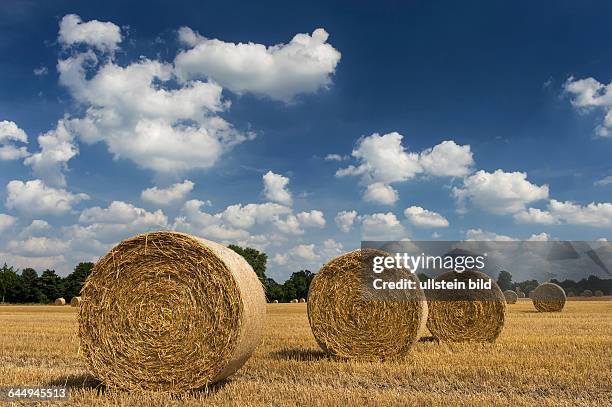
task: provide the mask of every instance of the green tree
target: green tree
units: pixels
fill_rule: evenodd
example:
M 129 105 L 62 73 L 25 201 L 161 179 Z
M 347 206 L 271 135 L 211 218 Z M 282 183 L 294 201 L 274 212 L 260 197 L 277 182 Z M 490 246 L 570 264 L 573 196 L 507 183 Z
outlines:
M 239 246 L 235 245 L 229 245 L 228 247 L 234 251 L 242 256 L 251 266 L 259 278 L 262 283 L 266 284 L 266 276 L 265 276 L 267 261 L 267 254 L 259 251 L 255 249 L 248 247 L 243 248 Z
M 79 296 L 82 287 L 86 279 L 90 274 L 94 264 L 90 262 L 81 262 L 75 267 L 74 271 L 65 278 L 63 283 L 64 287 L 64 296 L 67 301 L 76 296 Z
M 512 281 L 512 274 L 505 270 L 501 270 L 498 276 L 497 283 L 501 290 L 503 291 L 512 289 L 513 286 Z
M 12 266 L 7 266 L 6 262 L 0 270 L 0 302 L 4 303 L 5 301 L 16 302 L 20 289 L 20 281 L 19 277 L 15 271 Z
M 54 270 L 46 269 L 42 274 L 38 280 L 38 287 L 42 293 L 46 298 L 46 302 L 53 301 L 57 298 L 61 296 L 63 292 L 63 286 L 61 277 L 58 276 Z
M 34 269 L 30 268 L 24 268 L 21 273 L 21 285 L 22 289 L 20 302 L 33 303 L 47 302 L 48 300 L 41 291 L 38 285 L 38 274 Z
M 289 301 L 293 299 L 307 298 L 309 286 L 315 274 L 307 270 L 301 270 L 297 272 L 294 272 L 291 276 L 283 285 L 284 297 L 284 301 Z

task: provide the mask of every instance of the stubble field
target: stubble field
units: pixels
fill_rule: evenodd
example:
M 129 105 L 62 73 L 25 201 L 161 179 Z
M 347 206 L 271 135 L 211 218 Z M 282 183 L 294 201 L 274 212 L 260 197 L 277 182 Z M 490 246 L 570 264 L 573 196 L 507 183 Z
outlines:
M 562 313 L 537 313 L 528 299 L 508 307 L 507 323 L 496 344 L 441 344 L 429 341 L 418 342 L 407 359 L 382 362 L 347 362 L 326 357 L 319 349 L 310 331 L 306 313 L 306 304 L 269 304 L 267 328 L 263 341 L 247 364 L 225 383 L 182 396 L 148 393 L 131 393 L 107 389 L 88 374 L 85 364 L 80 358 L 77 334 L 77 309 L 66 306 L 0 306 L 0 386 L 68 386 L 71 390 L 71 400 L 57 405 L 237 405 L 241 406 L 330 405 L 443 405 L 488 406 L 492 405 L 567 406 L 597 406 L 612 405 L 612 301 L 569 301 Z

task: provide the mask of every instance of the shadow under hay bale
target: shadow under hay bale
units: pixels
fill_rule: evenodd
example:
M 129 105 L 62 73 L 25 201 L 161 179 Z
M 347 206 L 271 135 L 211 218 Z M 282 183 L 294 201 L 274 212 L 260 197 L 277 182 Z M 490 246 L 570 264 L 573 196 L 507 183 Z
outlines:
M 324 352 L 320 350 L 307 350 L 299 348 L 288 348 L 272 353 L 273 357 L 277 359 L 289 360 L 304 361 L 315 361 L 325 359 L 329 359 L 330 356 Z
M 264 290 L 257 276 L 245 260 L 233 251 L 214 242 L 175 232 L 155 232 L 136 236 L 120 243 L 95 265 L 82 290 L 83 301 L 79 313 L 79 335 L 83 354 L 94 374 L 109 387 L 133 390 L 150 390 L 177 393 L 199 389 L 224 380 L 236 371 L 248 360 L 261 338 L 265 318 L 266 304 Z
M 405 356 L 424 331 L 427 317 L 427 304 L 422 290 L 418 287 L 414 290 L 397 290 L 392 300 L 383 300 L 365 289 L 363 279 L 364 263 L 376 256 L 387 256 L 385 252 L 374 250 L 357 250 L 336 257 L 322 267 L 313 280 L 309 289 L 307 306 L 309 322 L 314 336 L 323 351 L 331 355 L 346 359 L 379 360 L 390 359 Z M 394 279 L 404 278 L 418 283 L 416 276 L 407 269 L 386 269 L 387 276 L 392 275 Z
M 479 280 L 491 282 L 491 289 L 452 289 L 431 290 L 428 294 L 429 316 L 427 322 L 427 326 L 432 335 L 442 341 L 455 342 L 493 342 L 501 334 L 505 321 L 506 302 L 503 294 L 496 283 L 486 274 L 476 271 L 465 271 L 461 273 L 451 271 L 439 275 L 435 280 L 439 282 L 464 282 L 467 286 L 470 280 L 475 281 Z
M 47 386 L 60 387 L 65 387 L 71 389 L 95 389 L 99 392 L 104 393 L 108 388 L 98 379 L 94 376 L 90 374 L 81 374 L 79 375 L 71 375 L 55 379 L 51 381 L 46 384 Z

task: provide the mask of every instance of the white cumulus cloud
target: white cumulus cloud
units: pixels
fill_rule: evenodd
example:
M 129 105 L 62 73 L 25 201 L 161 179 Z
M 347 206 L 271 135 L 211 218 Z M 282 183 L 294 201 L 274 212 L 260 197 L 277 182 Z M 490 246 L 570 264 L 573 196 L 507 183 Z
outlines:
M 289 182 L 289 178 L 279 174 L 273 173 L 272 171 L 268 171 L 263 177 L 264 187 L 264 194 L 266 198 L 272 201 L 287 205 L 292 205 L 292 197 L 290 192 L 288 191 L 287 186 Z
M 195 184 L 189 180 L 185 180 L 181 183 L 176 183 L 166 188 L 162 188 L 154 187 L 143 190 L 141 194 L 141 199 L 149 203 L 160 206 L 169 206 L 184 201 L 186 197 L 193 189 Z
M 54 188 L 46 185 L 40 180 L 36 179 L 25 182 L 14 180 L 9 182 L 6 187 L 7 192 L 7 196 L 5 204 L 8 209 L 15 209 L 23 213 L 32 215 L 41 214 L 60 215 L 71 211 L 74 205 L 84 200 L 89 199 L 88 195 L 83 193 L 75 194 L 60 188 Z
M 21 143 L 25 144 L 28 143 L 28 137 L 24 130 L 18 127 L 16 123 L 12 121 L 2 120 L 0 123 L 0 160 L 8 161 L 11 160 L 15 160 L 29 156 L 29 154 L 26 148 L 27 147 L 15 145 Z
M 58 39 L 61 45 L 68 46 L 81 43 L 90 45 L 102 51 L 108 51 L 112 52 L 118 49 L 118 45 L 122 40 L 120 28 L 112 22 L 101 22 L 97 20 L 92 20 L 84 23 L 79 16 L 74 14 L 69 14 L 64 16 L 60 22 L 60 26 Z
M 354 210 L 349 211 L 342 211 L 338 212 L 334 220 L 339 229 L 344 233 L 348 233 L 352 228 L 358 215 L 358 213 Z
M 612 137 L 612 82 L 606 85 L 601 83 L 595 79 L 591 77 L 583 79 L 576 79 L 570 76 L 564 84 L 565 91 L 573 96 L 571 102 L 574 107 L 581 110 L 590 109 L 598 109 L 604 112 L 604 117 L 602 123 L 596 127 L 595 134 L 601 137 Z
M 323 28 L 316 29 L 312 34 L 296 34 L 288 44 L 280 44 L 269 46 L 253 43 L 230 43 L 215 39 L 207 39 L 186 27 L 179 29 L 179 39 L 190 48 L 176 55 L 175 64 L 178 76 L 184 80 L 207 78 L 239 94 L 248 92 L 259 95 L 264 95 L 276 100 L 290 101 L 298 94 L 315 92 L 329 85 L 341 56 L 340 52 L 327 43 L 329 35 Z
M 4 232 L 4 231 L 9 229 L 10 228 L 15 224 L 17 219 L 11 215 L 5 214 L 0 213 L 0 232 Z
M 377 213 L 361 216 L 361 226 L 362 238 L 368 240 L 399 240 L 406 237 L 406 232 L 402 224 L 392 212 L 388 212 L 386 213 Z
M 309 227 L 322 228 L 326 225 L 326 221 L 322 212 L 318 210 L 312 210 L 308 212 L 305 211 L 298 213 L 297 217 L 301 225 L 305 227 Z
M 416 206 L 412 206 L 404 209 L 404 214 L 406 217 L 413 225 L 421 227 L 448 227 L 449 223 L 447 219 L 438 213 L 433 211 L 430 211 L 421 207 Z
M 381 182 L 376 182 L 367 186 L 363 197 L 364 201 L 368 202 L 372 202 L 385 205 L 392 205 L 399 199 L 397 191 L 389 185 Z
M 467 200 L 471 201 L 474 205 L 485 211 L 497 214 L 511 214 L 525 210 L 527 204 L 540 200 L 548 198 L 549 190 L 548 185 L 539 186 L 528 181 L 526 172 L 505 172 L 499 169 L 492 173 L 481 170 L 464 179 L 462 188 L 453 187 L 453 194 L 462 208 Z

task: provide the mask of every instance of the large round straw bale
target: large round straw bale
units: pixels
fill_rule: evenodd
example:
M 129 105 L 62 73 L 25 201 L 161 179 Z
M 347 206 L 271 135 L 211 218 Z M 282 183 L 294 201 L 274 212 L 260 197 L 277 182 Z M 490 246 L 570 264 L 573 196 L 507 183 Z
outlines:
M 309 322 L 315 338 L 322 349 L 327 353 L 338 357 L 371 360 L 394 358 L 404 356 L 419 338 L 424 330 L 427 317 L 427 305 L 423 291 L 418 286 L 418 278 L 407 269 L 395 270 L 385 269 L 386 276 L 400 277 L 417 283 L 416 289 L 394 290 L 387 299 L 387 294 L 378 294 L 367 288 L 364 278 L 364 265 L 375 256 L 388 256 L 385 252 L 373 250 L 357 250 L 336 257 L 322 267 L 313 280 L 309 288 L 307 307 Z
M 540 312 L 554 312 L 561 311 L 565 305 L 566 299 L 565 291 L 559 285 L 552 283 L 544 283 L 533 289 L 531 298 L 536 309 Z
M 240 255 L 220 244 L 184 234 L 172 232 L 155 232 L 136 236 L 119 243 L 95 265 L 81 292 L 83 300 L 79 316 L 79 334 L 82 351 L 93 373 L 109 387 L 128 389 L 165 391 L 175 393 L 196 389 L 228 377 L 246 362 L 260 341 L 265 320 L 266 302 L 263 288 L 252 268 Z
M 70 305 L 73 307 L 78 307 L 80 306 L 82 301 L 80 296 L 75 296 L 77 297 L 72 297 L 71 302 L 70 300 Z
M 525 298 L 525 293 L 521 291 L 518 291 L 517 294 L 518 298 Z
M 60 297 L 61 298 L 57 298 L 54 302 L 55 305 L 64 305 L 66 304 L 66 300 L 64 298 Z
M 508 304 L 514 304 L 517 302 L 518 298 L 518 296 L 516 292 L 512 290 L 507 290 L 503 292 L 505 299 Z
M 593 295 L 592 291 L 587 289 L 583 291 L 582 294 L 583 297 L 592 297 Z
M 602 297 L 603 295 L 603 291 L 599 290 L 597 290 L 594 292 L 594 296 L 597 297 Z
M 444 273 L 435 278 L 436 282 L 464 282 L 466 288 L 430 290 L 428 294 L 429 312 L 427 326 L 434 337 L 442 341 L 459 342 L 469 341 L 480 342 L 493 342 L 500 334 L 503 328 L 505 320 L 506 302 L 503 294 L 495 281 L 485 274 L 477 271 L 467 271 L 461 273 L 452 271 Z M 491 289 L 470 289 L 468 284 L 470 280 L 475 282 L 479 280 L 491 282 Z

